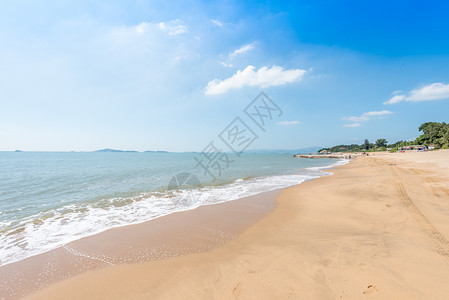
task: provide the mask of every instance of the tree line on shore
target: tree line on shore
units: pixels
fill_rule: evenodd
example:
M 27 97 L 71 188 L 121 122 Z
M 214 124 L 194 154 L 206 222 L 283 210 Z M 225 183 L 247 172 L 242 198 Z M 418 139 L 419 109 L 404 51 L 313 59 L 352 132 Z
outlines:
M 421 145 L 428 146 L 433 144 L 435 149 L 449 149 L 449 124 L 442 122 L 443 123 L 435 122 L 426 122 L 419 127 L 419 131 L 423 133 L 413 141 L 399 141 L 389 144 L 387 140 L 382 138 L 381 139 L 377 139 L 375 143 L 370 143 L 368 139 L 365 139 L 361 145 L 356 144 L 346 145 L 337 145 L 332 147 L 320 149 L 319 151 L 325 150 L 331 152 L 356 152 L 379 151 L 383 151 L 388 149 L 392 151 L 397 151 L 399 147 L 404 147 L 412 145 Z

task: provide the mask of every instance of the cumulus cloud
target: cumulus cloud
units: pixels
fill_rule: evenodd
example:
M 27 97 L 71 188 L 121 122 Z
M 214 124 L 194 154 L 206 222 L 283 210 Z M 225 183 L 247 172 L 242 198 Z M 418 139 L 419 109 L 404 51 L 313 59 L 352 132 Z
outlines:
M 235 74 L 228 78 L 223 80 L 215 79 L 209 82 L 205 90 L 205 95 L 216 95 L 225 93 L 230 90 L 235 89 L 239 89 L 246 86 L 266 88 L 272 86 L 279 86 L 301 80 L 306 72 L 305 70 L 297 69 L 284 69 L 278 66 L 272 66 L 271 68 L 264 66 L 257 70 L 254 66 L 250 65 L 243 70 L 238 70 Z
M 437 83 L 433 83 L 428 85 L 427 85 L 420 88 L 414 89 L 410 92 L 408 96 L 401 94 L 396 94 L 387 101 L 383 102 L 384 105 L 394 104 L 402 101 L 413 102 L 426 101 L 448 99 L 449 97 L 449 84 Z
M 240 54 L 241 54 L 245 53 L 254 49 L 254 43 L 250 43 L 252 44 L 248 44 L 244 45 L 237 49 L 229 55 L 232 58 Z
M 354 123 L 349 124 L 345 124 L 344 127 L 358 127 L 362 126 L 361 122 L 365 122 L 370 120 L 374 118 L 378 118 L 384 116 L 392 114 L 392 112 L 387 110 L 383 110 L 381 111 L 372 111 L 364 113 L 359 116 L 355 116 L 343 117 L 342 120 L 352 122 Z
M 282 121 L 277 123 L 278 125 L 282 125 L 286 126 L 291 125 L 296 125 L 300 124 L 300 122 L 296 120 L 294 121 Z

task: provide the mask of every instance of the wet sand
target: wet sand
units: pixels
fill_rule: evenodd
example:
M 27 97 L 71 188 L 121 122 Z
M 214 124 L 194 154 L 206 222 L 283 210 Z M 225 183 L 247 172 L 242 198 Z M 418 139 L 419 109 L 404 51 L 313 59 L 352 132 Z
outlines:
M 0 267 L 0 299 L 16 299 L 54 283 L 85 272 L 119 265 L 145 262 L 207 251 L 222 245 L 227 241 L 234 238 L 245 229 L 273 210 L 276 204 L 275 198 L 281 190 L 275 190 L 257 195 L 219 204 L 199 207 L 195 209 L 176 213 L 138 224 L 114 228 L 98 234 L 77 240 L 57 249 L 14 263 Z
M 333 176 L 323 177 L 282 191 L 277 198 L 278 205 L 273 211 L 224 244 L 209 251 L 165 259 L 132 264 L 116 265 L 86 272 L 56 283 L 29 296 L 30 299 L 291 299 L 446 299 L 449 294 L 449 173 L 449 150 L 422 153 L 384 154 L 357 158 L 349 164 L 336 169 Z M 219 222 L 212 217 L 211 224 Z

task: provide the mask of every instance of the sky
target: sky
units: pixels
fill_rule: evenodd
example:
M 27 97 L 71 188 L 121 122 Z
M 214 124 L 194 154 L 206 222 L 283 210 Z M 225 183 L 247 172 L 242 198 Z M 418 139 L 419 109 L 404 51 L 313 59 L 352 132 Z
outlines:
M 105 148 L 132 150 L 201 151 L 211 142 L 227 151 L 225 144 L 220 144 L 220 134 L 238 116 L 258 137 L 247 149 L 296 149 L 313 146 L 331 146 L 337 144 L 361 144 L 366 138 L 373 142 L 379 138 L 385 138 L 390 142 L 413 139 L 419 135 L 418 126 L 426 121 L 449 122 L 449 4 L 444 1 L 161 1 L 127 0 L 87 1 L 5 0 L 0 3 L 0 151 L 20 150 L 35 151 L 88 151 Z M 243 112 L 261 92 L 265 93 L 283 114 L 273 114 L 262 130 Z

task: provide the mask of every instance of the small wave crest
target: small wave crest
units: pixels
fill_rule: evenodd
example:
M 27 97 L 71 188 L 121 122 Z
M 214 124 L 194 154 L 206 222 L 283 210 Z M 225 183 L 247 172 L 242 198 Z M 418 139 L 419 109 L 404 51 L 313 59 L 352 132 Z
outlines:
M 347 163 L 347 161 L 340 161 L 335 164 L 323 167 L 314 167 L 303 169 L 302 173 L 284 175 L 253 177 L 244 177 L 222 185 L 212 185 L 187 189 L 179 189 L 142 193 L 136 196 L 99 199 L 95 201 L 67 205 L 50 212 L 42 212 L 25 218 L 13 223 L 3 224 L 0 233 L 1 242 L 0 249 L 0 265 L 4 265 L 63 246 L 72 241 L 116 227 L 140 223 L 176 212 L 193 209 L 203 205 L 215 204 L 233 200 L 299 184 L 305 181 L 319 177 L 329 175 L 329 173 L 321 171 L 332 167 Z

